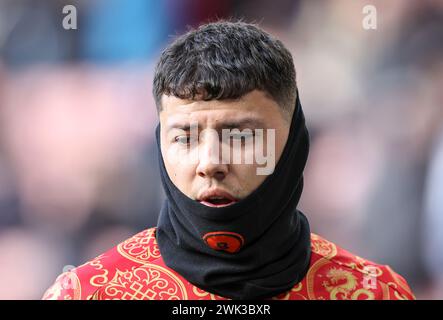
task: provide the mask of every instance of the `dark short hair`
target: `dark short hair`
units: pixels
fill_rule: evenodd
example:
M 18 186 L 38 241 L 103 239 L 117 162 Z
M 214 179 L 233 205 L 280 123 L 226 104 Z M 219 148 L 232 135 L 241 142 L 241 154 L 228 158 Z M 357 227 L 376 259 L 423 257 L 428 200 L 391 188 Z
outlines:
M 275 101 L 285 112 L 292 113 L 295 104 L 296 94 L 296 74 L 291 54 L 280 41 L 253 24 L 242 22 L 218 21 L 202 25 L 196 29 L 191 30 L 177 38 L 163 51 L 155 69 L 153 92 L 158 111 L 162 111 L 161 100 L 162 95 L 171 95 L 182 99 L 199 100 L 210 100 L 237 99 L 254 90 L 262 90 Z

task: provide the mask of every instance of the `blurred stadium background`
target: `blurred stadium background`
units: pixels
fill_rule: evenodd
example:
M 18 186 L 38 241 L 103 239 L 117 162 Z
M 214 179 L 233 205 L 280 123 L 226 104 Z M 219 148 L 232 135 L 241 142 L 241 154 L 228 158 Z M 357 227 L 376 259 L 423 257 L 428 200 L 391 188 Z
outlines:
M 300 207 L 309 217 L 313 231 L 364 257 L 390 266 L 407 279 L 419 299 L 443 299 L 443 1 L 363 0 L 308 1 L 304 0 L 167 0 L 47 1 L 0 0 L 0 299 L 38 299 L 67 265 L 79 265 L 142 229 L 155 225 L 163 196 L 158 175 L 153 133 L 157 120 L 151 89 L 154 64 L 164 46 L 188 27 L 217 18 L 240 18 L 257 23 L 284 42 L 293 54 L 300 93 L 312 139 L 311 151 L 305 175 L 305 188 Z M 62 8 L 70 3 L 78 9 L 77 31 L 62 29 Z M 363 8 L 368 3 L 377 8 L 377 30 L 362 29 Z

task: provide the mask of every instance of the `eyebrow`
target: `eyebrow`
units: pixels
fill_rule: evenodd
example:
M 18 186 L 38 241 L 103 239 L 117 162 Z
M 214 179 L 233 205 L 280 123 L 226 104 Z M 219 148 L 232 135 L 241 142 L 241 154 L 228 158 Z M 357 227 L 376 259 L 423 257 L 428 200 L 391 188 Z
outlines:
M 242 118 L 244 119 L 232 120 L 223 120 L 217 123 L 216 129 L 223 129 L 246 128 L 265 128 L 264 122 L 257 118 Z M 171 121 L 167 126 L 167 131 L 174 129 L 180 129 L 188 132 L 191 128 L 191 124 L 187 121 Z

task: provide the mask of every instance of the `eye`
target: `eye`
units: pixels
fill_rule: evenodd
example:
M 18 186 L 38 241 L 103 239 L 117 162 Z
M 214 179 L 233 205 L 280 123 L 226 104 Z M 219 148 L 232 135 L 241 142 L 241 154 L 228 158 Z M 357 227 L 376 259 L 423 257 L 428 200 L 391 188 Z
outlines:
M 243 138 L 246 140 L 251 138 L 255 136 L 255 135 L 254 131 L 246 131 L 248 132 L 232 133 L 230 135 L 231 139 L 235 140 L 239 140 Z
M 174 138 L 174 140 L 175 142 L 180 144 L 185 145 L 189 143 L 189 137 L 187 136 L 178 136 Z
M 185 135 L 181 135 L 183 136 L 176 136 L 173 141 L 181 145 L 187 145 L 192 141 L 191 136 Z

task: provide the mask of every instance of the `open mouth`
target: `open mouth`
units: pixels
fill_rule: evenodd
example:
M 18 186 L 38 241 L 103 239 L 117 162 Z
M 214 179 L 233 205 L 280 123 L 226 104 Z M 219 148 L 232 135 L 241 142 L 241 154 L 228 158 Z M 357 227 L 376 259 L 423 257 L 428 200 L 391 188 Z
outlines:
M 230 199 L 223 197 L 210 197 L 200 201 L 202 204 L 213 207 L 219 207 L 228 206 L 235 203 L 236 201 L 232 199 Z
M 211 207 L 223 207 L 231 205 L 237 202 L 237 199 L 236 199 L 229 193 L 221 189 L 211 189 L 204 192 L 198 197 L 198 201 L 202 204 Z

